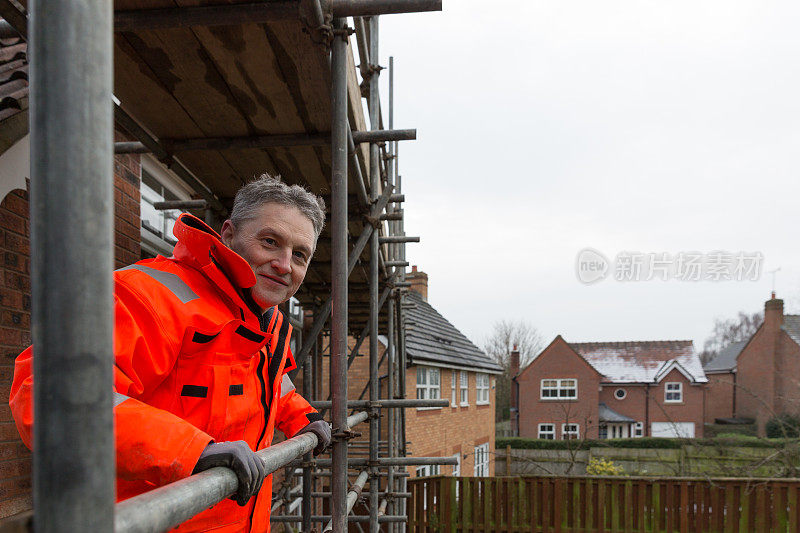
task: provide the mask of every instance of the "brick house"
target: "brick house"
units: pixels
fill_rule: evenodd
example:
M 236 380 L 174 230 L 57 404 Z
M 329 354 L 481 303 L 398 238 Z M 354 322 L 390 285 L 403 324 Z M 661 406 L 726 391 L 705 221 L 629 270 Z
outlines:
M 406 279 L 412 284 L 407 301 L 410 305 L 406 313 L 406 348 L 408 359 L 406 382 L 407 396 L 419 398 L 444 398 L 450 400 L 450 408 L 406 409 L 406 430 L 411 452 L 416 456 L 458 456 L 459 466 L 434 466 L 409 468 L 411 475 L 433 475 L 439 473 L 466 476 L 494 476 L 496 376 L 502 373 L 502 368 L 473 343 L 427 302 L 428 275 L 414 267 Z
M 409 476 L 447 474 L 469 476 L 475 475 L 490 476 L 494 474 L 495 410 L 495 379 L 502 371 L 501 367 L 476 346 L 427 302 L 428 276 L 414 266 L 406 279 L 411 285 L 404 304 L 406 327 L 406 347 L 408 364 L 405 377 L 407 398 L 450 399 L 450 408 L 409 408 L 405 410 L 407 451 L 408 455 L 432 457 L 457 456 L 459 461 L 459 466 L 436 466 L 408 467 Z M 369 377 L 368 336 L 359 348 L 359 354 L 348 371 L 348 398 L 367 397 L 366 386 Z M 366 434 L 352 443 L 351 453 L 355 456 L 366 455 Z M 328 365 L 323 364 L 321 378 L 323 397 L 328 395 Z M 386 382 L 387 367 L 385 361 L 379 368 L 383 388 Z M 379 356 L 383 355 L 386 338 L 379 336 Z M 357 342 L 351 336 L 349 346 L 351 351 Z
M 766 423 L 774 416 L 784 414 L 800 415 L 800 341 L 800 315 L 785 315 L 783 300 L 775 298 L 774 293 L 772 298 L 765 302 L 764 322 L 748 340 L 728 347 L 706 365 L 711 377 L 709 395 L 715 396 L 714 402 L 709 402 L 706 415 L 707 422 L 722 418 L 750 418 L 756 421 L 759 435 L 764 436 Z
M 559 334 L 522 372 L 514 373 L 519 395 L 519 436 L 527 438 L 562 439 L 573 438 L 620 438 L 650 436 L 677 437 L 701 437 L 703 429 L 704 388 L 707 380 L 691 341 L 598 342 L 594 343 L 567 343 Z
M 31 509 L 31 454 L 19 438 L 8 404 L 15 357 L 31 343 L 30 316 L 31 295 L 30 264 L 29 181 L 27 44 L 21 38 L 0 40 L 0 199 L 0 248 L 4 260 L 0 264 L 0 358 L 0 388 L 3 400 L 0 404 L 0 519 Z M 142 171 L 141 155 L 117 155 L 114 159 L 115 263 L 118 268 L 134 262 L 144 256 L 140 226 L 140 187 Z M 122 132 L 116 132 L 116 140 L 129 140 Z M 158 163 L 150 161 L 151 167 L 160 167 Z

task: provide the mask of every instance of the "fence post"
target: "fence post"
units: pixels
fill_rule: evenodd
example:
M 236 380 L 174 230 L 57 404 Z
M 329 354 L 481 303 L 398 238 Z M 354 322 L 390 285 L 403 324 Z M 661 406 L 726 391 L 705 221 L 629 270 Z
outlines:
M 511 473 L 511 449 L 510 445 L 506 445 L 506 470 L 505 475 L 510 477 Z

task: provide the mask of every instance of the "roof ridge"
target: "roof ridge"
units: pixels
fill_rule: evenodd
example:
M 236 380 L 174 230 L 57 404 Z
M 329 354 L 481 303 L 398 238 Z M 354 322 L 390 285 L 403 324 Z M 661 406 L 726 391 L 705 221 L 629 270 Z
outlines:
M 693 343 L 693 340 L 680 339 L 678 340 L 664 340 L 630 341 L 600 341 L 578 342 L 568 342 L 568 344 L 572 346 L 607 345 L 623 345 L 628 346 L 632 345 L 655 344 L 689 344 Z

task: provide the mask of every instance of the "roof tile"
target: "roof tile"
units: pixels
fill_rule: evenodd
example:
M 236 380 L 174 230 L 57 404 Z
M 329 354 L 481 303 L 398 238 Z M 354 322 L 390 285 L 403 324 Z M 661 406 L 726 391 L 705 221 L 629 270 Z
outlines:
M 410 290 L 406 300 L 414 305 L 404 312 L 407 318 L 405 339 L 407 353 L 414 363 L 426 362 L 473 368 L 493 372 L 499 372 L 503 369 L 448 321 L 417 293 Z

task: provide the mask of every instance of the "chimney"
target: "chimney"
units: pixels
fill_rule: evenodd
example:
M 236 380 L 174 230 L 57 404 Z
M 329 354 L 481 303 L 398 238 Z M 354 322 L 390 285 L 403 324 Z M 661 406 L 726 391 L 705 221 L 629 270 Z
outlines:
M 410 283 L 410 289 L 416 292 L 422 296 L 423 300 L 427 301 L 428 287 L 428 275 L 424 272 L 418 270 L 416 265 L 413 265 L 411 273 L 406 274 L 406 281 Z
M 772 298 L 765 303 L 765 311 L 764 320 L 765 326 L 776 329 L 776 330 L 782 326 L 784 322 L 784 303 L 782 299 L 775 299 L 775 292 L 772 293 Z
M 519 386 L 516 377 L 519 373 L 520 367 L 520 356 L 517 345 L 514 345 L 510 355 L 510 376 L 511 380 L 510 387 L 510 417 L 513 436 L 519 436 Z

